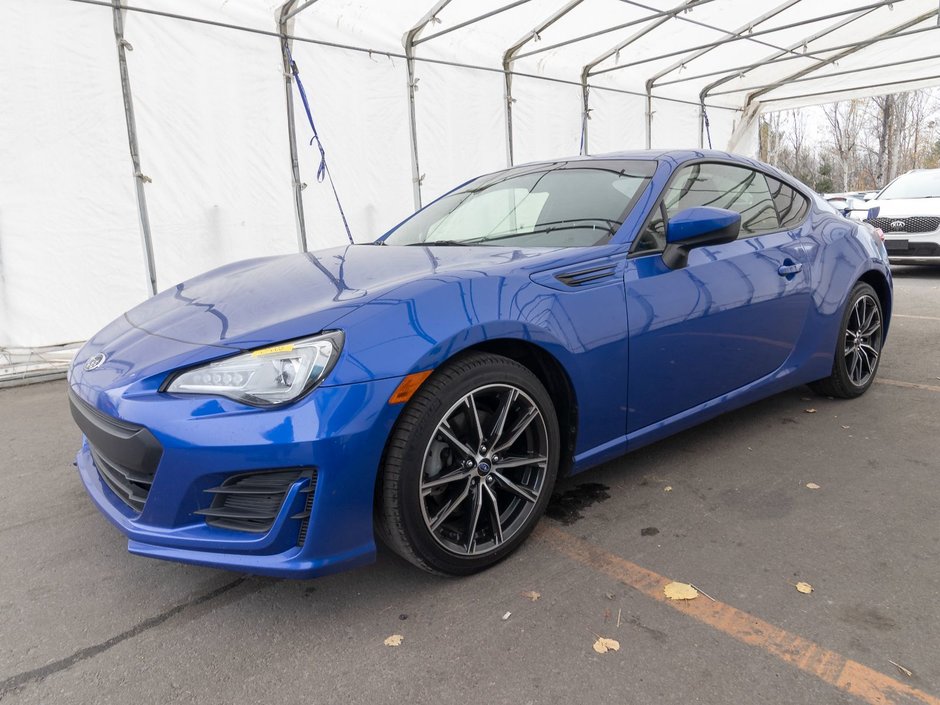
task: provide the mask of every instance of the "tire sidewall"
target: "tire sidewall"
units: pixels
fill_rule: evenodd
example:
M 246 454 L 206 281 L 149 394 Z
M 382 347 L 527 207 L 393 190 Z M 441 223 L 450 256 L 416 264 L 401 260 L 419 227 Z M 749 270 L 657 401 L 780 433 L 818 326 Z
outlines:
M 435 389 L 435 385 L 428 385 L 417 392 L 427 404 L 423 405 L 413 432 L 402 455 L 399 476 L 397 509 L 401 526 L 413 550 L 434 570 L 453 575 L 464 575 L 477 572 L 500 561 L 514 551 L 529 535 L 545 510 L 553 489 L 559 464 L 560 446 L 557 416 L 550 397 L 538 378 L 527 369 L 508 359 L 491 356 L 495 362 L 481 371 L 446 383 L 443 389 Z M 536 505 L 524 525 L 515 535 L 494 551 L 480 556 L 460 556 L 445 549 L 432 536 L 423 518 L 420 487 L 425 452 L 433 434 L 444 413 L 471 391 L 492 384 L 513 384 L 528 394 L 541 412 L 546 428 L 549 455 L 544 482 Z

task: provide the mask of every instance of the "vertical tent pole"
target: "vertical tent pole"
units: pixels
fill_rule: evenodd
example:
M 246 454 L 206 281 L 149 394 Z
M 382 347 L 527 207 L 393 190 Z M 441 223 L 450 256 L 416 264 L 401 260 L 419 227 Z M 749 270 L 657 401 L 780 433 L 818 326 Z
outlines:
M 588 80 L 598 65 L 612 57 L 619 57 L 621 51 L 667 22 L 680 12 L 698 4 L 702 4 L 700 0 L 687 0 L 681 4 L 663 13 L 658 13 L 656 19 L 635 32 L 587 64 L 583 66 L 581 74 L 582 99 L 584 116 L 583 117 L 583 140 L 582 153 L 587 153 L 588 139 L 586 124 L 589 107 Z M 646 127 L 646 149 L 650 148 L 651 138 L 652 100 L 648 89 L 647 94 Z
M 419 157 L 417 135 L 415 98 L 416 85 L 414 51 L 415 40 L 424 28 L 436 19 L 436 14 L 449 4 L 451 0 L 438 0 L 435 4 L 403 37 L 403 43 L 406 59 L 408 100 L 412 173 L 414 205 L 416 210 L 421 208 L 422 204 L 421 186 L 422 176 L 420 172 Z
M 585 0 L 570 0 L 566 4 L 539 24 L 504 52 L 502 63 L 504 78 L 505 115 L 507 147 L 507 166 L 514 166 L 514 154 L 512 116 L 512 104 L 514 100 L 512 96 L 512 69 L 516 55 L 529 41 L 539 39 L 540 33 L 555 23 Z
M 157 291 L 157 283 L 151 235 L 151 230 L 144 186 L 150 179 L 141 172 L 140 158 L 133 101 L 126 59 L 126 50 L 131 47 L 124 37 L 124 13 L 119 0 L 112 0 L 114 33 L 116 41 L 129 147 L 133 170 L 144 259 L 146 270 L 148 295 L 153 296 Z
M 294 209 L 299 251 L 305 253 L 308 249 L 302 193 L 305 185 L 301 180 L 296 134 L 292 71 L 289 60 L 289 50 L 292 42 L 288 37 L 288 26 L 293 23 L 293 16 L 313 2 L 306 3 L 296 11 L 291 12 L 296 0 L 288 0 L 281 6 L 278 16 L 278 26 L 283 68 L 291 166 Z

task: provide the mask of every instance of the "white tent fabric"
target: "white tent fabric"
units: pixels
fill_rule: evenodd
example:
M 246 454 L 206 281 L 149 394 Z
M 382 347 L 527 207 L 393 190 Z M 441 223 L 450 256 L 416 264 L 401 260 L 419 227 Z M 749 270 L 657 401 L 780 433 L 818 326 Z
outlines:
M 526 161 L 627 149 L 713 146 L 750 154 L 757 151 L 756 116 L 767 111 L 940 84 L 937 0 L 500 0 L 128 0 L 116 11 L 111 0 L 18 0 L 0 6 L 0 378 L 19 360 L 41 366 L 49 347 L 79 341 L 151 293 L 150 265 L 159 288 L 235 259 L 337 245 L 348 241 L 329 184 L 316 182 L 319 155 L 293 81 L 285 81 L 285 45 L 297 63 L 355 240 L 369 241 L 445 190 L 475 175 Z M 121 85 L 115 17 L 122 23 L 129 87 Z M 132 168 L 128 124 L 135 130 L 141 172 Z M 125 91 L 134 103 L 134 121 L 125 112 Z

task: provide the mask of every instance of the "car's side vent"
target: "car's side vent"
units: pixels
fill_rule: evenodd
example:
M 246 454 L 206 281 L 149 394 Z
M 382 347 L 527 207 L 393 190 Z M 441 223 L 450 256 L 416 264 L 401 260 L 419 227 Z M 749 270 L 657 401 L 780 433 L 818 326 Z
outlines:
M 305 534 L 316 481 L 316 470 L 312 468 L 245 473 L 233 476 L 227 479 L 219 486 L 204 490 L 213 496 L 212 503 L 208 508 L 197 510 L 195 514 L 204 516 L 207 524 L 221 528 L 259 533 L 270 530 L 292 485 L 306 477 L 309 481 L 302 491 L 306 492 L 305 511 L 292 515 L 292 519 L 302 519 L 301 532 Z
M 555 275 L 560 282 L 571 287 L 579 287 L 589 283 L 611 278 L 616 274 L 616 265 L 612 264 L 605 264 L 605 265 L 593 267 L 586 269 L 561 273 Z

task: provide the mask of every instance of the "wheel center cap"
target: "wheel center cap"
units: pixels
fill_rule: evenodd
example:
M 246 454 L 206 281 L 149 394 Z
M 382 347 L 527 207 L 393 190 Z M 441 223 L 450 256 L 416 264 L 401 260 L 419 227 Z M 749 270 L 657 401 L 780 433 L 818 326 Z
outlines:
M 482 475 L 486 475 L 491 469 L 490 461 L 483 460 L 478 463 L 477 468 L 478 472 Z

